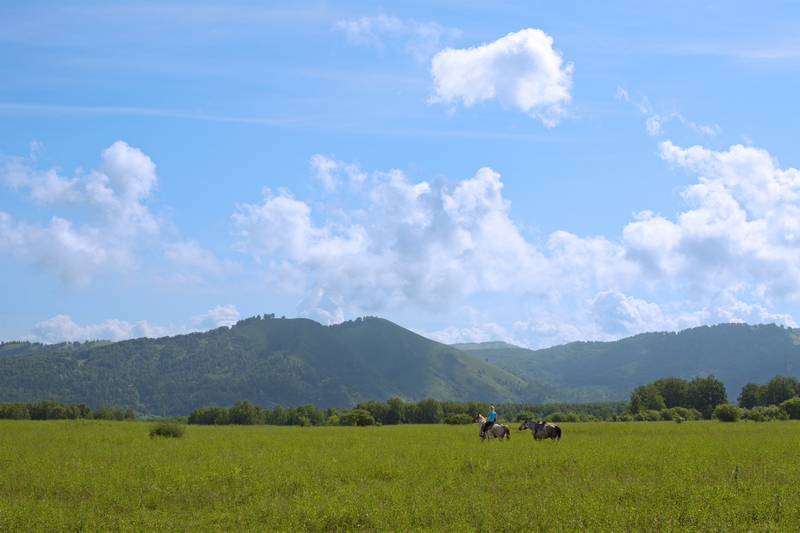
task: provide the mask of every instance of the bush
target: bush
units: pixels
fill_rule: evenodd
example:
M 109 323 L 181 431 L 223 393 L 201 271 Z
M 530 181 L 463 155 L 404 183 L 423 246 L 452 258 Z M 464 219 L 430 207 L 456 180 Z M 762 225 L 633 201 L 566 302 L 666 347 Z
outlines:
M 337 426 L 340 424 L 340 420 L 338 416 L 336 415 L 332 415 L 327 418 L 326 423 L 327 426 Z
M 644 421 L 658 421 L 662 420 L 661 414 L 655 410 L 648 409 L 646 410 L 642 410 L 639 414 L 643 416 Z
M 162 437 L 167 437 L 178 438 L 182 437 L 184 433 L 184 429 L 183 425 L 170 421 L 160 421 L 151 426 L 149 434 L 152 439 L 157 436 Z
M 447 424 L 456 425 L 464 425 L 472 423 L 473 417 L 467 414 L 463 414 L 449 413 L 445 418 L 444 422 Z
M 560 412 L 556 412 L 548 416 L 546 420 L 549 422 L 558 423 L 567 421 L 567 416 Z
M 780 404 L 780 408 L 788 417 L 790 419 L 796 420 L 800 419 L 800 397 L 794 395 L 794 397 L 785 401 Z
M 357 426 L 368 426 L 375 425 L 375 421 L 368 411 L 361 409 L 353 409 L 345 418 L 342 422 L 342 425 Z
M 621 422 L 629 422 L 634 420 L 633 416 L 632 415 L 625 413 L 627 414 L 622 414 L 617 417 L 616 421 Z
M 680 417 L 683 421 L 690 420 L 702 420 L 702 414 L 695 409 L 689 409 L 682 407 L 673 407 L 673 408 L 662 410 L 660 414 L 662 420 L 676 420 Z
M 731 403 L 717 405 L 713 412 L 712 417 L 722 422 L 737 422 L 741 417 L 741 412 L 739 408 Z
M 769 406 L 757 406 L 750 409 L 744 409 L 742 413 L 742 418 L 748 420 L 756 422 L 765 422 L 773 420 L 784 420 L 788 419 L 788 414 L 779 407 L 774 405 Z

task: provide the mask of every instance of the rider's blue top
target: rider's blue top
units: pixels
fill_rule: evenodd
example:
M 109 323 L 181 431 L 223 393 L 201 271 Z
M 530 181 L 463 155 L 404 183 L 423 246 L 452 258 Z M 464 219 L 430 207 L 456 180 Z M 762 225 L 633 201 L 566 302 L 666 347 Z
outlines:
M 488 414 L 488 421 L 491 422 L 495 422 L 495 421 L 497 414 L 494 410 L 490 410 Z

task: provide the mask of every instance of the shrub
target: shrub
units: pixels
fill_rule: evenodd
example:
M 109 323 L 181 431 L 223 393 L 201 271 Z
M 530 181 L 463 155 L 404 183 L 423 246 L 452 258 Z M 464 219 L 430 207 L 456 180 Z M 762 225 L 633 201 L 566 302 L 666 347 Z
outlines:
M 550 422 L 557 423 L 561 422 L 565 422 L 567 417 L 563 413 L 559 412 L 556 412 L 551 414 L 551 415 L 547 417 L 547 421 Z
M 658 421 L 662 420 L 661 414 L 657 410 L 648 409 L 646 410 L 642 410 L 639 414 L 643 416 L 644 421 Z
M 765 422 L 773 420 L 783 420 L 788 419 L 787 413 L 777 406 L 772 405 L 770 406 L 758 406 L 748 409 L 743 410 L 742 417 L 744 419 L 756 422 Z
M 342 422 L 342 425 L 359 426 L 366 426 L 375 425 L 375 421 L 368 411 L 361 409 L 353 409 L 345 418 Z
M 780 404 L 780 409 L 787 415 L 789 419 L 795 420 L 800 419 L 800 397 L 794 395 L 794 397 L 785 401 Z
M 702 420 L 702 414 L 695 409 L 689 409 L 682 407 L 675 407 L 668 409 L 662 410 L 660 414 L 662 420 L 675 420 L 678 418 L 685 420 Z
M 717 405 L 713 412 L 712 417 L 722 422 L 735 422 L 739 420 L 741 416 L 741 412 L 738 407 L 729 403 Z
M 162 437 L 168 437 L 179 438 L 183 436 L 184 432 L 184 428 L 182 425 L 172 421 L 160 421 L 151 426 L 149 434 L 152 439 L 157 436 Z
M 579 422 L 581 421 L 581 417 L 576 414 L 577 413 L 569 412 L 566 416 L 564 421 L 567 422 Z
M 463 414 L 449 413 L 446 417 L 444 421 L 446 424 L 457 425 L 461 425 L 470 424 L 473 418 L 467 414 Z
M 634 420 L 633 416 L 629 414 L 624 414 L 618 415 L 616 421 L 621 422 L 629 422 Z
M 327 426 L 337 426 L 340 424 L 340 420 L 338 416 L 336 415 L 332 415 L 327 418 L 326 423 Z

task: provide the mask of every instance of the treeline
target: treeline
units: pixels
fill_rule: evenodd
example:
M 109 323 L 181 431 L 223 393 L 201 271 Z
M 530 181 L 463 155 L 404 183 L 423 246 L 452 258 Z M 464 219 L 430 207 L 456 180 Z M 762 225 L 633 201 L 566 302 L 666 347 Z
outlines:
M 206 407 L 193 410 L 188 417 L 189 424 L 214 425 L 238 424 L 243 425 L 255 425 L 259 424 L 312 426 L 331 425 L 354 425 L 439 424 L 469 424 L 478 413 L 486 414 L 490 407 L 488 403 L 472 401 L 468 402 L 440 401 L 430 398 L 416 402 L 405 402 L 399 398 L 395 397 L 385 401 L 360 402 L 351 409 L 330 407 L 323 410 L 311 404 L 285 408 L 280 406 L 271 409 L 251 404 L 248 400 L 238 401 L 232 407 Z M 561 416 L 565 420 L 584 421 L 606 419 L 611 419 L 626 409 L 627 402 L 599 402 L 583 404 L 516 404 L 506 403 L 495 406 L 499 421 L 514 421 Z
M 58 401 L 47 400 L 37 403 L 14 403 L 8 402 L 0 403 L 0 419 L 27 420 L 91 419 L 98 420 L 133 420 L 137 417 L 132 409 L 111 408 L 102 406 L 94 412 L 84 403 L 67 405 Z
M 747 383 L 742 389 L 741 395 L 737 398 L 738 406 L 728 403 L 726 390 L 723 383 L 712 375 L 706 377 L 696 377 L 689 381 L 675 376 L 657 380 L 646 385 L 639 385 L 631 394 L 628 407 L 617 419 L 623 421 L 693 420 L 714 418 L 725 421 L 735 421 L 741 419 L 760 421 L 775 419 L 800 419 L 800 381 L 793 377 L 776 376 L 765 384 Z

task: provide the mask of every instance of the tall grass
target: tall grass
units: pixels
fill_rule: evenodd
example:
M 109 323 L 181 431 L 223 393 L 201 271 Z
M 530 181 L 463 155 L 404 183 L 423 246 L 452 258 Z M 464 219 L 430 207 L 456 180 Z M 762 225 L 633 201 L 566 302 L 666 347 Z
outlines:
M 562 441 L 533 442 L 529 431 L 513 434 L 511 442 L 479 442 L 476 426 L 422 425 L 355 427 L 189 426 L 181 439 L 150 439 L 147 424 L 74 421 L 1 421 L 0 426 L 0 531 L 348 531 L 352 530 L 493 531 L 796 531 L 800 522 L 800 450 L 797 446 L 798 422 L 722 424 L 718 422 L 562 424 Z

